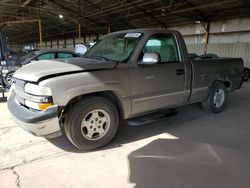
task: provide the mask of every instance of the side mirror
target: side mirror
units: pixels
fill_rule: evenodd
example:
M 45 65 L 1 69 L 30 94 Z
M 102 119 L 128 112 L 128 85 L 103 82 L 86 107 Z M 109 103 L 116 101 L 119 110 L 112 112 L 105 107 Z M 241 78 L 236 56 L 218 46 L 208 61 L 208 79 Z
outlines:
M 137 64 L 142 65 L 151 65 L 158 64 L 160 61 L 160 57 L 158 53 L 144 53 L 142 61 Z

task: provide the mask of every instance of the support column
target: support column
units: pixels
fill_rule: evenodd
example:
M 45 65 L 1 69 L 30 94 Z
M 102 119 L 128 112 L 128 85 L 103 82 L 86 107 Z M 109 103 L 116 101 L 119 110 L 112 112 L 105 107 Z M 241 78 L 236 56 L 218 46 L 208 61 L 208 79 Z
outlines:
M 209 41 L 210 27 L 210 22 L 208 22 L 206 23 L 205 32 L 206 32 L 205 35 L 205 41 L 204 54 L 207 54 L 207 50 Z
M 75 48 L 75 37 L 73 37 L 73 48 Z
M 41 20 L 38 20 L 39 30 L 39 34 L 40 44 L 40 48 L 44 47 L 43 46 L 42 41 L 42 29 Z
M 81 24 L 79 24 L 78 27 L 78 34 L 79 34 L 78 38 L 81 39 Z
M 66 38 L 64 38 L 64 48 L 68 47 L 67 46 L 66 42 Z

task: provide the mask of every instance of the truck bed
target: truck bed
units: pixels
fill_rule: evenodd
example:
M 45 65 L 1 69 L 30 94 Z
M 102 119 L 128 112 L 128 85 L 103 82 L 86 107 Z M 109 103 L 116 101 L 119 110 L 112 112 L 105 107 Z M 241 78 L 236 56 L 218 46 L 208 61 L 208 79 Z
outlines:
M 211 59 L 204 59 L 192 60 L 191 64 L 192 64 L 193 73 L 192 78 L 192 95 L 190 99 L 190 102 L 200 101 L 204 100 L 207 95 L 209 89 L 212 85 L 215 80 L 220 80 L 224 81 L 225 84 L 229 84 L 228 91 L 230 92 L 235 90 L 239 88 L 242 83 L 242 80 L 240 76 L 242 73 L 243 62 L 241 58 L 215 58 Z

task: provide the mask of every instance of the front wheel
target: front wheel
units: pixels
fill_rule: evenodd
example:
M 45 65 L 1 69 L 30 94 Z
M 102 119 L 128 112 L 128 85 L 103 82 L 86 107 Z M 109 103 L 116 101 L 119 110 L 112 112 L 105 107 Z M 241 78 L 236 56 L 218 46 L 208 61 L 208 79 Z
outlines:
M 222 111 L 225 107 L 227 99 L 227 90 L 224 84 L 225 83 L 220 82 L 216 82 L 211 88 L 208 98 L 203 102 L 202 103 L 202 107 L 205 111 L 214 113 L 218 113 Z
M 109 143 L 115 135 L 117 131 L 119 122 L 119 118 L 117 109 L 113 103 L 107 99 L 102 97 L 92 97 L 81 100 L 79 103 L 74 104 L 69 111 L 66 116 L 65 123 L 65 131 L 66 135 L 71 142 L 79 149 L 84 150 L 92 150 L 103 146 Z

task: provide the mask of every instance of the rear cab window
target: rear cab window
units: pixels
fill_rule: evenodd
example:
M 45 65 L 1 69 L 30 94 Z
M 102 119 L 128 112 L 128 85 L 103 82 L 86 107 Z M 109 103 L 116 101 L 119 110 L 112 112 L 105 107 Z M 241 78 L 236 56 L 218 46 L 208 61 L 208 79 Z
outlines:
M 65 52 L 59 52 L 58 54 L 58 58 L 70 58 L 74 57 L 73 54 Z
M 39 55 L 37 59 L 38 61 L 42 60 L 46 60 L 55 59 L 56 55 L 55 53 L 44 53 L 46 54 Z

